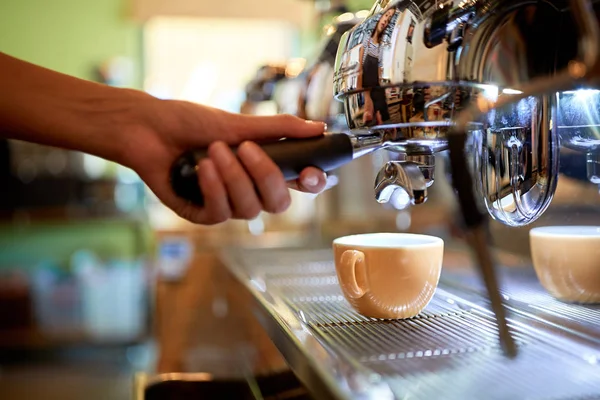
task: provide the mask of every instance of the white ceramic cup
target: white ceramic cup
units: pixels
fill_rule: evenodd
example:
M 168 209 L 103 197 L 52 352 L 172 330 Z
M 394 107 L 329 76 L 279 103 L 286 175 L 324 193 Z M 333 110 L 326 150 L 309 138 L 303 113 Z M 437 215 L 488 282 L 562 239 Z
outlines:
M 438 284 L 442 266 L 444 243 L 442 239 L 432 236 L 401 233 L 375 233 L 341 237 L 333 241 L 333 246 L 337 275 L 343 294 L 352 307 L 364 316 L 385 319 L 395 319 L 410 318 L 416 316 L 427 306 L 434 294 Z
M 592 226 L 549 226 L 530 229 L 530 239 L 532 262 L 540 283 L 552 296 L 564 301 L 580 303 L 600 303 L 600 227 Z

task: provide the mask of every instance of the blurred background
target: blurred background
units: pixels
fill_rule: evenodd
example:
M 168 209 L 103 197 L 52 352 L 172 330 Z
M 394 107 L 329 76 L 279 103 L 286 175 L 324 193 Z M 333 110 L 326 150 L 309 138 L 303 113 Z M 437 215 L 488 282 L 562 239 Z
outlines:
M 436 184 L 431 188 L 427 204 L 409 209 L 377 204 L 372 191 L 376 172 L 393 155 L 380 152 L 353 162 L 330 176 L 331 189 L 318 196 L 293 193 L 293 204 L 287 212 L 278 216 L 262 215 L 252 221 L 234 221 L 208 228 L 187 223 L 162 206 L 133 171 L 90 155 L 14 141 L 0 142 L 0 399 L 133 399 L 135 373 L 204 372 L 221 376 L 242 375 L 250 368 L 257 376 L 285 370 L 285 363 L 245 308 L 247 298 L 219 264 L 217 253 L 227 247 L 328 247 L 331 239 L 344 234 L 381 231 L 409 231 L 430 233 L 445 237 L 455 236 L 453 195 L 445 177 L 444 162 L 438 163 Z M 1 0 L 0 5 L 0 51 L 67 74 L 110 85 L 140 89 L 160 98 L 188 100 L 232 111 L 261 115 L 289 113 L 312 119 L 325 119 L 331 127 L 343 129 L 344 119 L 338 103 L 332 100 L 332 67 L 340 34 L 366 16 L 373 0 L 230 0 L 222 1 L 170 0 Z M 562 205 L 578 198 L 582 206 L 575 212 L 569 208 L 571 223 L 589 218 L 598 205 L 598 187 L 562 178 L 554 203 L 539 225 L 561 215 Z M 504 226 L 493 225 L 494 236 L 503 238 L 501 245 L 521 255 L 528 255 L 527 230 L 515 230 L 508 235 Z

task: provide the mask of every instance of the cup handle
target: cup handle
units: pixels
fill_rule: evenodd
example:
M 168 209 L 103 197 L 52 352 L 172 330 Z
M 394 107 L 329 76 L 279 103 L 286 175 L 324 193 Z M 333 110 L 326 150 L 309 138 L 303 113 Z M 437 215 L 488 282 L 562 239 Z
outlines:
M 343 289 L 347 289 L 344 291 L 352 298 L 357 299 L 363 297 L 367 290 L 366 285 L 366 266 L 364 253 L 357 250 L 346 250 L 341 257 L 341 267 L 339 270 L 339 279 Z

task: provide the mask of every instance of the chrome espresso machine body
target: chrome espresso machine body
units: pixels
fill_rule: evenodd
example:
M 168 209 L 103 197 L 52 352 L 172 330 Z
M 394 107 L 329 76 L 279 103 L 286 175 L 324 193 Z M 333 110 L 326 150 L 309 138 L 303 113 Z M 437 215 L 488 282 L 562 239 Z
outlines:
M 344 112 L 341 104 L 333 99 L 331 95 L 333 88 L 333 79 L 336 56 L 340 41 L 344 34 L 363 21 L 359 13 L 347 12 L 337 16 L 328 24 L 324 28 L 324 35 L 320 43 L 320 50 L 317 57 L 303 74 L 304 81 L 299 100 L 299 109 L 296 116 L 306 119 L 326 122 L 329 128 L 335 131 L 346 128 Z
M 578 38 L 575 22 L 565 2 L 498 1 L 411 2 L 401 1 L 384 8 L 385 1 L 378 1 L 367 19 L 343 37 L 336 61 L 335 96 L 343 102 L 349 127 L 353 132 L 368 131 L 365 135 L 357 133 L 357 141 L 373 141 L 374 145 L 404 154 L 405 161 L 389 163 L 383 167 L 375 184 L 377 201 L 386 202 L 398 195 L 408 204 L 420 204 L 426 200 L 426 188 L 433 184 L 435 167 L 433 154 L 449 149 L 447 137 L 459 112 L 480 98 L 490 103 L 519 94 L 522 84 L 565 68 L 570 61 L 577 58 Z M 466 148 L 480 201 L 494 219 L 511 226 L 522 226 L 535 221 L 549 206 L 556 188 L 559 160 L 559 140 L 579 144 L 586 152 L 595 139 L 595 129 L 586 118 L 585 110 L 575 106 L 575 94 L 557 93 L 526 98 L 490 112 L 470 123 Z M 589 107 L 598 106 L 598 97 L 590 93 Z

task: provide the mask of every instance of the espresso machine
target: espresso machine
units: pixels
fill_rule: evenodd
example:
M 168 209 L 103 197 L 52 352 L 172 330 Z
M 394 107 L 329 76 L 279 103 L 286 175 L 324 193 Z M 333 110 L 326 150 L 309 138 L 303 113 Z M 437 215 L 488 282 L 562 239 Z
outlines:
M 373 185 L 373 201 L 417 207 L 426 202 L 434 182 L 447 179 L 453 187 L 469 250 L 446 257 L 440 287 L 425 313 L 411 320 L 383 321 L 360 316 L 347 305 L 340 294 L 328 250 L 264 252 L 248 250 L 231 251 L 222 256 L 225 264 L 256 298 L 255 307 L 267 331 L 302 382 L 321 398 L 341 399 L 464 398 L 492 398 L 579 399 L 600 397 L 600 308 L 593 305 L 562 302 L 548 294 L 530 272 L 531 268 L 492 251 L 488 225 L 494 223 L 516 231 L 543 219 L 557 194 L 560 168 L 573 159 L 584 160 L 584 172 L 564 174 L 591 185 L 599 185 L 599 92 L 600 6 L 597 1 L 464 0 L 436 1 L 403 1 L 377 0 L 366 18 L 340 37 L 333 73 L 333 95 L 343 106 L 347 129 L 304 140 L 284 140 L 262 146 L 290 180 L 309 164 L 330 172 L 365 155 L 383 150 L 396 155 L 382 165 Z M 175 193 L 197 204 L 203 204 L 202 190 L 197 185 L 194 167 L 205 154 L 205 149 L 194 149 L 181 156 L 172 169 L 172 182 Z M 436 174 L 440 161 L 449 168 L 449 176 Z M 454 263 L 473 266 L 477 276 L 466 268 L 453 268 Z
M 364 20 L 359 13 L 353 13 L 347 12 L 337 16 L 323 28 L 324 34 L 321 40 L 317 57 L 309 66 L 303 74 L 303 84 L 298 102 L 299 108 L 295 115 L 305 119 L 325 122 L 332 131 L 337 131 L 348 128 L 344 116 L 343 105 L 332 97 L 335 62 L 337 51 L 342 37 L 355 26 Z

